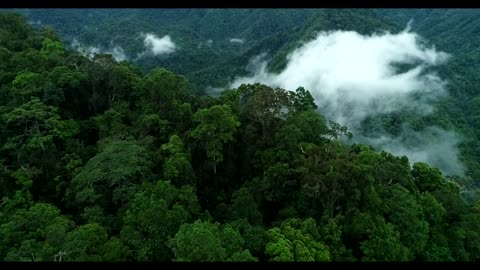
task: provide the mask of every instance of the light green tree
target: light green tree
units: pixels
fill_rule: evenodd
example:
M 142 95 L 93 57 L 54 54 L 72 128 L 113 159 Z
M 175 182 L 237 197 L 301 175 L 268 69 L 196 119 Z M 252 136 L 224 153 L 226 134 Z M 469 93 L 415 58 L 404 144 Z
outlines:
M 223 161 L 223 144 L 230 142 L 234 142 L 234 136 L 240 123 L 232 112 L 230 107 L 227 105 L 216 105 L 209 108 L 197 111 L 194 116 L 194 121 L 198 123 L 195 129 L 191 133 L 192 138 L 199 142 L 205 150 L 208 158 L 212 163 L 214 172 L 216 175 L 217 168 L 217 164 Z
M 281 223 L 280 227 L 275 227 L 267 231 L 269 241 L 266 246 L 265 253 L 269 256 L 271 261 L 325 261 L 331 261 L 330 253 L 327 246 L 320 241 L 315 221 L 310 218 L 304 221 L 297 219 L 287 219 Z

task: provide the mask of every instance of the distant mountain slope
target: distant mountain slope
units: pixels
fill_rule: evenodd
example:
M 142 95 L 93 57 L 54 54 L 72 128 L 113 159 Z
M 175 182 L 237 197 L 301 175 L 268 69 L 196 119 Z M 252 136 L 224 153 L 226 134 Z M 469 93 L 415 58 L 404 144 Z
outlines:
M 123 49 L 130 60 L 135 60 L 136 56 L 144 50 L 142 33 L 152 33 L 160 37 L 169 35 L 178 48 L 178 52 L 167 56 L 151 58 L 146 58 L 135 61 L 147 71 L 158 66 L 163 66 L 181 74 L 195 72 L 208 66 L 213 66 L 229 57 L 241 55 L 267 36 L 290 31 L 296 27 L 304 24 L 318 10 L 275 9 L 164 9 L 30 9 L 17 11 L 27 15 L 33 24 L 50 25 L 59 32 L 67 44 L 76 39 L 81 45 L 108 48 L 119 46 Z
M 403 29 L 394 23 L 388 21 L 371 10 L 319 9 L 309 19 L 306 23 L 286 31 L 267 36 L 259 41 L 247 51 L 244 54 L 227 59 L 219 63 L 191 73 L 190 76 L 199 80 L 203 77 L 207 81 L 202 81 L 202 85 L 208 82 L 211 84 L 216 83 L 214 86 L 219 87 L 224 86 L 236 76 L 245 75 L 248 73 L 245 68 L 251 58 L 266 52 L 269 60 L 268 68 L 273 71 L 279 71 L 286 66 L 286 56 L 301 44 L 314 38 L 318 32 L 323 31 L 336 30 L 355 31 L 364 34 L 369 34 L 383 30 L 397 31 Z M 207 74 L 210 74 L 216 78 L 209 79 Z
M 350 30 L 365 34 L 386 30 L 394 32 L 404 29 L 409 21 L 413 18 L 412 30 L 428 40 L 428 45 L 434 44 L 438 50 L 448 52 L 453 57 L 439 69 L 440 76 L 449 82 L 447 88 L 451 97 L 437 102 L 435 114 L 426 118 L 406 114 L 394 116 L 381 116 L 375 123 L 382 123 L 385 130 L 394 133 L 404 121 L 436 125 L 457 130 L 464 138 L 461 147 L 463 161 L 469 169 L 469 175 L 476 180 L 480 179 L 480 104 L 480 10 L 448 9 L 382 9 L 376 10 L 354 9 L 85 9 L 32 9 L 18 11 L 27 15 L 33 25 L 52 25 L 69 45 L 75 38 L 81 45 L 101 47 L 111 50 L 115 46 L 120 46 L 131 61 L 141 66 L 145 72 L 159 66 L 187 76 L 195 92 L 204 92 L 207 87 L 225 87 L 237 76 L 245 76 L 250 72 L 245 69 L 253 57 L 266 53 L 269 71 L 278 72 L 285 67 L 287 55 L 303 43 L 314 38 L 317 32 L 333 30 Z M 135 59 L 144 49 L 142 33 L 152 33 L 160 37 L 169 35 L 177 47 L 177 52 L 167 55 Z
M 268 51 L 271 61 L 269 67 L 273 70 L 280 70 L 285 64 L 285 56 L 302 42 L 311 39 L 319 31 L 344 29 L 365 33 L 370 33 L 379 29 L 391 30 L 399 28 L 371 10 L 321 9 L 20 9 L 15 11 L 26 14 L 33 25 L 49 25 L 59 32 L 68 45 L 75 39 L 82 45 L 102 48 L 111 50 L 114 46 L 120 46 L 128 58 L 138 64 L 146 71 L 162 66 L 181 74 L 187 75 L 198 90 L 203 91 L 206 86 L 223 86 L 235 76 L 245 74 L 244 69 L 251 57 Z M 178 52 L 165 56 L 137 59 L 137 55 L 144 50 L 143 39 L 140 33 L 152 33 L 160 37 L 169 35 L 178 48 Z M 234 43 L 231 39 L 240 40 L 244 43 Z
M 439 104 L 439 114 L 447 115 L 453 126 L 463 134 L 465 139 L 461 146 L 465 162 L 476 182 L 480 184 L 480 119 L 479 114 L 480 110 L 480 9 L 422 9 L 418 10 L 408 9 L 392 9 L 390 10 L 378 10 L 378 14 L 398 23 L 405 23 L 413 18 L 412 30 L 423 36 L 438 49 L 450 53 L 452 57 L 447 64 L 440 69 L 440 75 L 448 80 L 449 84 L 447 85 L 451 98 Z

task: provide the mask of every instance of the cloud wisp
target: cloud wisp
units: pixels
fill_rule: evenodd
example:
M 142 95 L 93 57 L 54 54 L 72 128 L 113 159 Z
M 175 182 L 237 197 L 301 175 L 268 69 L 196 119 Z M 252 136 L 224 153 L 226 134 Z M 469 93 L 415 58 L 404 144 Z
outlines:
M 231 44 L 232 43 L 242 44 L 246 41 L 244 39 L 233 38 L 229 40 Z
M 124 50 L 121 46 L 115 46 L 112 48 L 103 48 L 100 46 L 86 46 L 82 44 L 76 39 L 75 38 L 71 44 L 71 47 L 75 50 L 90 58 L 92 58 L 97 54 L 111 54 L 115 59 L 118 62 L 129 59 Z
M 161 55 L 170 54 L 176 51 L 176 46 L 169 35 L 164 36 L 160 38 L 154 34 L 150 33 L 146 33 L 145 36 L 144 41 L 144 45 L 148 52 L 154 55 L 154 56 Z

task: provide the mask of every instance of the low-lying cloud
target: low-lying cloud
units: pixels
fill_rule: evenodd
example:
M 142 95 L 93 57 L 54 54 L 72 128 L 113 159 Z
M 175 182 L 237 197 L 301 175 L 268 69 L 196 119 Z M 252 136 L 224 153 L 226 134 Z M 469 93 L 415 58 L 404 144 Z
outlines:
M 119 61 L 127 60 L 128 59 L 123 48 L 119 46 L 115 46 L 112 51 L 111 53 L 116 60 Z
M 38 21 L 29 21 L 28 23 L 32 25 L 41 25 L 42 24 L 41 20 L 36 20 Z
M 92 58 L 97 54 L 110 54 L 114 57 L 116 61 L 119 61 L 128 60 L 128 58 L 124 50 L 121 46 L 115 46 L 112 48 L 103 48 L 100 46 L 86 46 L 81 44 L 78 40 L 74 39 L 72 43 L 71 42 L 71 47 L 86 56 L 90 58 Z
M 229 40 L 231 44 L 232 43 L 243 44 L 245 42 L 244 39 L 233 38 Z
M 145 35 L 144 44 L 145 48 L 146 46 L 147 51 L 156 56 L 159 55 L 169 54 L 175 52 L 176 48 L 176 46 L 169 35 L 167 35 L 161 38 L 157 37 L 155 34 L 149 33 Z
M 411 163 L 418 162 L 427 162 L 435 166 L 448 175 L 455 175 L 464 176 L 465 172 L 465 166 L 459 161 L 458 157 L 460 153 L 458 145 L 462 141 L 459 135 L 453 131 L 447 131 L 441 128 L 434 126 L 430 126 L 421 131 L 415 131 L 406 125 L 404 125 L 400 134 L 395 137 L 386 133 L 367 136 L 360 135 L 355 139 L 359 142 L 369 144 L 386 151 L 401 156 L 406 155 Z
M 340 31 L 320 32 L 315 39 L 302 45 L 287 57 L 287 64 L 284 70 L 277 74 L 268 71 L 264 54 L 253 59 L 248 67 L 253 76 L 237 78 L 229 87 L 237 87 L 242 84 L 259 82 L 272 86 L 292 90 L 302 85 L 311 92 L 322 113 L 332 120 L 349 127 L 357 139 L 398 155 L 406 155 L 411 162 L 424 161 L 438 167 L 448 174 L 463 175 L 464 169 L 457 155 L 457 145 L 460 141 L 457 135 L 437 127 L 427 127 L 423 133 L 415 132 L 407 126 L 403 127 L 399 135 L 395 137 L 386 134 L 368 135 L 361 134 L 360 129 L 361 123 L 368 117 L 404 110 L 410 111 L 416 114 L 425 115 L 432 113 L 434 109 L 432 102 L 448 94 L 445 90 L 446 82 L 430 69 L 433 67 L 445 63 L 450 56 L 446 53 L 437 51 L 434 47 L 427 47 L 421 37 L 411 32 L 409 25 L 406 30 L 398 33 L 386 32 L 367 36 L 351 31 Z M 422 139 L 427 134 L 428 140 Z
M 201 49 L 205 47 L 211 47 L 213 43 L 213 40 L 211 39 L 206 40 L 208 41 L 203 42 L 199 42 L 198 47 L 197 45 L 197 49 Z

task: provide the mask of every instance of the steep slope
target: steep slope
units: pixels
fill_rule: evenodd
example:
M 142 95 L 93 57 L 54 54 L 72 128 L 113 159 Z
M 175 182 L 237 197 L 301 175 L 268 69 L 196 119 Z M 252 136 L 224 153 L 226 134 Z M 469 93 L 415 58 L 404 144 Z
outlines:
M 405 23 L 413 18 L 412 30 L 425 37 L 440 50 L 445 51 L 451 54 L 451 59 L 439 72 L 443 78 L 447 78 L 448 82 L 447 88 L 450 94 L 451 98 L 438 105 L 440 117 L 447 120 L 463 135 L 464 140 L 461 146 L 465 162 L 475 183 L 480 185 L 480 120 L 479 116 L 480 99 L 480 9 L 430 9 L 414 10 L 410 9 L 400 10 L 378 10 L 377 12 L 383 16 L 399 23 Z
M 375 150 L 367 145 L 348 145 L 340 139 L 349 135 L 345 127 L 331 122 L 319 112 L 310 91 L 300 88 L 294 91 L 282 90 L 259 84 L 249 84 L 224 92 L 218 99 L 188 94 L 186 79 L 160 67 L 144 75 L 128 62 L 117 63 L 109 54 L 89 58 L 67 49 L 53 31 L 36 33 L 19 14 L 0 12 L 0 164 L 0 261 L 59 262 L 155 262 L 258 261 L 263 262 L 364 261 L 480 261 L 480 196 L 470 204 L 462 200 L 458 185 L 424 162 L 410 165 L 406 158 Z
M 32 23 L 42 25 L 51 25 L 58 31 L 67 43 L 76 40 L 85 47 L 92 46 L 108 51 L 117 45 L 123 49 L 128 59 L 138 63 L 146 72 L 160 65 L 182 74 L 186 74 L 206 67 L 215 65 L 226 58 L 241 55 L 266 36 L 289 30 L 298 25 L 303 25 L 316 10 L 303 10 L 281 9 L 268 10 L 260 9 L 117 9 L 110 10 L 94 9 L 33 9 L 18 11 L 28 16 Z M 145 50 L 141 33 L 151 33 L 160 37 L 169 35 L 178 48 L 177 53 L 156 57 L 136 59 L 137 55 Z
M 288 30 L 267 36 L 262 39 L 240 56 L 236 56 L 226 59 L 219 63 L 191 73 L 187 76 L 197 79 L 201 85 L 209 85 L 215 87 L 223 87 L 233 80 L 234 77 L 249 74 L 245 68 L 253 57 L 266 53 L 266 58 L 270 60 L 268 64 L 269 70 L 277 72 L 284 68 L 286 63 L 286 56 L 296 48 L 302 44 L 314 38 L 318 32 L 323 31 L 335 30 L 356 31 L 363 34 L 371 34 L 378 31 L 387 30 L 392 31 L 402 29 L 397 25 L 388 21 L 370 10 L 326 9 L 318 9 L 303 25 L 299 25 Z M 214 78 L 203 81 L 199 78 L 208 78 L 208 74 L 214 75 Z
M 188 78 L 194 91 L 202 93 L 210 87 L 219 88 L 225 87 L 237 77 L 247 75 L 252 71 L 245 69 L 253 58 L 265 53 L 269 71 L 278 72 L 285 67 L 287 55 L 304 43 L 314 38 L 318 31 L 339 30 L 351 30 L 365 35 L 386 30 L 395 32 L 404 28 L 410 19 L 414 20 L 412 30 L 417 32 L 440 50 L 450 53 L 452 57 L 448 63 L 439 69 L 440 76 L 449 82 L 447 88 L 451 97 L 435 102 L 436 114 L 424 117 L 403 112 L 375 117 L 364 124 L 365 132 L 375 132 L 380 129 L 394 135 L 405 122 L 418 126 L 435 125 L 449 130 L 454 129 L 463 137 L 461 146 L 463 162 L 467 165 L 471 179 L 480 179 L 480 119 L 477 114 L 480 109 L 480 96 L 478 88 L 480 81 L 479 67 L 480 63 L 479 10 L 393 9 L 372 10 L 326 9 L 233 9 L 116 9 L 112 10 L 92 9 L 38 9 L 34 10 L 21 10 L 33 24 L 51 25 L 60 32 L 65 41 L 69 44 L 75 39 L 84 45 L 100 47 L 111 52 L 113 47 L 120 46 L 131 61 L 141 66 L 145 73 L 158 66 L 165 67 Z M 137 55 L 144 50 L 142 33 L 153 33 L 160 37 L 169 35 L 177 46 L 176 52 L 171 54 L 137 59 Z

